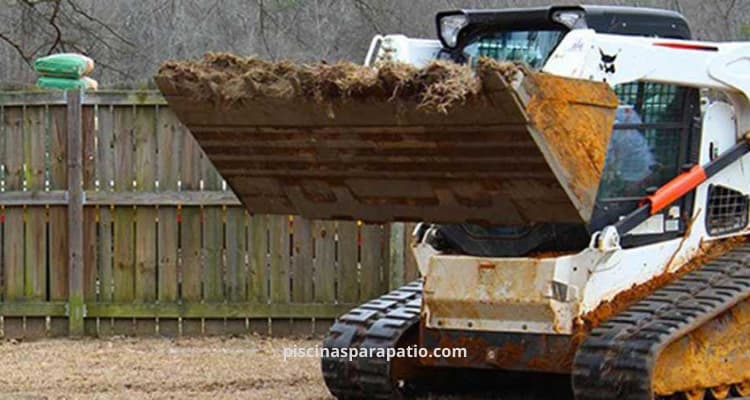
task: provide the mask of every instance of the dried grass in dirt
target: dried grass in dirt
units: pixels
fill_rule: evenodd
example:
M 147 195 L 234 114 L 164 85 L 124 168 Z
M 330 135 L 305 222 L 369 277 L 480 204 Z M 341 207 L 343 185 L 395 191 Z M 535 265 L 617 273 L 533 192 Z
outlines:
M 223 53 L 209 53 L 200 61 L 167 62 L 160 69 L 157 78 L 169 81 L 181 92 L 196 99 L 229 105 L 244 100 L 264 97 L 289 100 L 297 98 L 311 99 L 322 104 L 350 100 L 415 101 L 423 111 L 447 113 L 450 107 L 504 86 L 505 80 L 517 79 L 519 70 L 515 65 L 486 59 L 480 60 L 476 75 L 469 66 L 443 61 L 435 61 L 420 69 L 402 63 L 386 62 L 375 68 L 366 67 L 348 62 L 308 64 L 300 65 L 288 61 L 270 62 L 251 57 L 245 58 Z
M 151 338 L 124 338 L 75 340 L 55 339 L 30 342 L 0 341 L 0 399 L 204 399 L 219 400 L 226 399 L 281 400 L 285 399 L 314 400 L 332 400 L 323 382 L 319 360 L 314 358 L 296 358 L 284 363 L 282 352 L 285 347 L 311 347 L 319 344 L 319 340 L 300 340 L 253 337 L 239 338 L 196 338 L 175 340 Z M 522 393 L 491 396 L 503 400 L 541 400 L 551 397 L 530 395 L 526 387 Z M 442 396 L 430 395 L 424 399 L 442 400 L 483 399 L 486 395 L 458 396 Z

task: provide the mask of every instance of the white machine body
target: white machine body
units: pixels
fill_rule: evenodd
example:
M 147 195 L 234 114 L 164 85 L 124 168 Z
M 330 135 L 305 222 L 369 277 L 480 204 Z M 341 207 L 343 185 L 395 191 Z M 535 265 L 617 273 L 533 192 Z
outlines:
M 607 227 L 592 237 L 591 245 L 576 254 L 549 257 L 491 258 L 442 254 L 426 243 L 414 243 L 413 250 L 424 279 L 423 312 L 424 322 L 428 328 L 506 332 L 557 334 L 572 334 L 579 319 L 621 293 L 668 273 L 676 271 L 702 252 L 704 247 L 712 241 L 750 233 L 748 227 L 727 235 L 710 235 L 706 226 L 706 207 L 709 188 L 716 184 L 748 196 L 750 189 L 750 156 L 746 155 L 700 185 L 694 192 L 692 214 L 683 237 L 651 244 L 623 249 L 619 244 L 619 237 L 609 237 Z M 606 82 L 612 86 L 630 82 L 664 83 L 723 92 L 727 101 L 715 101 L 703 106 L 699 164 L 704 165 L 714 155 L 728 149 L 741 140 L 750 129 L 750 43 L 717 43 L 599 34 L 587 29 L 569 31 L 549 58 L 542 71 L 564 77 Z M 441 47 L 438 41 L 407 38 L 401 35 L 388 35 L 374 39 L 366 61 L 369 66 L 386 59 L 422 66 L 438 57 Z M 661 233 L 670 228 L 663 214 L 656 214 L 633 231 L 632 235 Z M 676 218 L 682 213 L 678 206 L 667 212 Z M 613 62 L 603 63 L 604 54 Z

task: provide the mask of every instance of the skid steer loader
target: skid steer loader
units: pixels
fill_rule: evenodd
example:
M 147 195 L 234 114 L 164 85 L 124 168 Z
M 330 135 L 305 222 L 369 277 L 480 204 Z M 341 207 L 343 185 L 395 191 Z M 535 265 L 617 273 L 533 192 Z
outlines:
M 423 279 L 359 306 L 339 318 L 326 337 L 322 371 L 331 393 L 338 398 L 398 398 L 435 383 L 436 371 L 448 368 L 569 374 L 576 399 L 732 398 L 750 395 L 750 248 L 744 244 L 748 223 L 750 106 L 750 43 L 715 43 L 691 41 L 689 26 L 678 13 L 640 8 L 576 6 L 523 9 L 442 12 L 436 15 L 439 41 L 392 35 L 374 38 L 366 63 L 405 62 L 421 67 L 440 59 L 481 68 L 485 58 L 518 63 L 517 71 L 507 76 L 483 75 L 484 97 L 455 104 L 444 113 L 429 113 L 412 104 L 362 99 L 332 103 L 328 112 L 310 99 L 255 97 L 226 106 L 187 94 L 178 75 L 163 71 L 156 80 L 171 106 L 250 211 L 383 222 L 423 220 L 415 229 L 413 249 Z M 404 348 L 415 345 L 428 350 L 416 360 L 370 356 L 349 358 L 335 350 Z M 430 357 L 437 349 L 466 348 L 465 357 Z M 701 111 L 701 93 L 710 93 L 710 103 Z

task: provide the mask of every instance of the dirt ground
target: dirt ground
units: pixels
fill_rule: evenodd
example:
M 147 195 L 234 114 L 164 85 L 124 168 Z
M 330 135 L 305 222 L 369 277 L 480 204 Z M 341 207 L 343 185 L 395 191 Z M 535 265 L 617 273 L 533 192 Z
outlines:
M 239 338 L 150 339 L 140 338 L 84 339 L 80 340 L 56 339 L 28 342 L 0 341 L 0 399 L 212 399 L 297 399 L 306 400 L 331 399 L 322 380 L 318 358 L 295 358 L 285 362 L 283 356 L 283 348 L 312 347 L 319 344 L 319 340 L 300 340 L 253 337 Z M 534 400 L 554 397 L 516 394 L 490 397 L 506 400 Z M 467 397 L 449 396 L 428 396 L 429 399 L 453 400 Z M 488 398 L 474 394 L 471 399 Z
M 320 342 L 308 340 L 268 339 L 256 337 L 230 339 L 206 338 L 171 340 L 167 339 L 117 338 L 104 340 L 90 339 L 77 340 L 57 339 L 29 342 L 1 342 L 0 351 L 0 399 L 172 399 L 195 398 L 204 399 L 329 399 L 319 368 L 319 360 L 312 358 L 297 358 L 287 362 L 283 361 L 283 348 L 297 346 L 314 346 Z

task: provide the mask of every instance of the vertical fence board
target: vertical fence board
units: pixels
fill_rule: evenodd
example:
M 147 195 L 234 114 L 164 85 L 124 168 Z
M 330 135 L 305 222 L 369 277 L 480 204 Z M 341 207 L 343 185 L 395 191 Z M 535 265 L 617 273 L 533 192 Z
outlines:
M 282 303 L 289 302 L 289 283 L 288 276 L 290 259 L 289 254 L 289 217 L 281 215 L 269 216 L 269 225 L 270 283 L 271 302 Z
M 247 269 L 245 264 L 246 236 L 246 214 L 243 209 L 236 207 L 231 207 L 226 210 L 226 222 L 225 226 L 226 244 L 227 284 L 227 300 L 234 302 L 240 302 L 247 301 L 248 288 L 247 287 Z
M 0 191 L 5 191 L 6 157 L 6 136 L 5 107 L 0 103 Z M 4 275 L 5 271 L 4 239 L 5 231 L 5 207 L 0 207 L 0 301 L 4 301 L 5 291 L 5 279 Z M 0 338 L 3 337 L 2 328 L 0 324 Z
M 268 277 L 267 266 L 267 226 L 268 216 L 255 214 L 251 216 L 249 230 L 250 239 L 249 258 L 250 263 L 249 268 L 250 277 L 249 294 L 250 298 L 258 302 L 263 303 L 267 302 L 267 281 Z
M 83 239 L 84 245 L 83 252 L 83 294 L 85 302 L 96 301 L 98 272 L 97 256 L 98 252 L 97 241 L 98 219 L 96 207 L 85 207 L 83 213 Z M 96 138 L 97 134 L 96 125 L 96 109 L 90 105 L 82 108 L 82 170 L 83 186 L 85 190 L 96 190 Z M 51 209 L 50 214 L 50 225 L 52 225 L 52 218 Z
M 202 228 L 203 280 L 204 284 L 203 297 L 205 302 L 214 303 L 223 301 L 225 296 L 225 277 L 222 257 L 224 242 L 224 209 L 220 206 L 201 206 L 202 218 Z M 222 191 L 222 180 L 205 154 L 201 150 L 201 174 L 204 191 Z M 216 335 L 224 330 L 225 322 L 224 318 L 214 319 L 205 318 L 204 323 L 204 335 Z
M 200 208 L 191 206 L 181 208 L 181 245 L 182 298 L 183 302 L 200 302 L 202 295 L 201 244 L 201 213 Z M 200 190 L 200 151 L 197 144 L 188 133 L 182 136 L 182 157 L 180 170 L 181 174 L 182 190 Z M 202 325 L 200 320 L 196 321 L 185 320 L 183 324 L 182 332 L 186 335 L 195 335 L 202 333 Z
M 63 206 L 49 206 L 49 272 L 50 300 L 66 300 L 68 295 L 68 231 L 67 209 Z M 67 190 L 67 109 L 63 107 L 49 107 L 49 186 L 50 190 Z
M 359 278 L 358 255 L 358 238 L 359 228 L 356 222 L 352 221 L 339 221 L 337 224 L 338 246 L 337 272 L 338 290 L 338 298 L 341 303 L 355 303 L 359 298 Z
M 67 181 L 69 190 L 68 209 L 68 252 L 69 256 L 68 317 L 69 335 L 74 336 L 80 336 L 84 334 L 84 316 L 83 279 L 84 275 L 83 266 L 83 207 L 82 135 L 82 115 L 81 102 L 82 92 L 76 91 L 67 91 L 67 130 L 68 134 L 67 149 L 69 164 Z
M 113 268 L 114 292 L 114 300 L 120 302 L 131 302 L 134 298 L 135 273 L 134 268 L 134 211 L 132 207 L 126 206 L 115 207 L 113 219 L 114 229 L 114 264 Z M 134 111 L 132 107 L 116 107 L 114 111 L 115 124 L 114 141 L 115 161 L 114 190 L 119 191 L 131 191 L 133 179 L 133 133 Z
M 153 302 L 156 298 L 156 266 L 157 262 L 156 233 L 156 224 L 157 212 L 156 208 L 148 206 L 138 206 L 135 211 L 136 217 L 135 290 L 135 300 L 141 302 Z M 155 123 L 156 113 L 154 107 L 137 107 L 136 114 L 134 137 L 135 141 L 135 186 L 137 191 L 148 192 L 154 192 L 156 188 L 156 158 L 157 154 L 156 149 Z
M 209 302 L 221 301 L 224 296 L 224 276 L 221 256 L 223 247 L 223 211 L 221 206 L 201 206 L 203 225 L 203 261 L 204 299 Z M 222 182 L 220 177 L 209 160 L 201 150 L 200 165 L 204 191 L 220 191 L 222 187 Z
M 334 238 L 335 226 L 334 222 L 330 221 L 313 221 L 313 232 L 315 239 L 315 254 L 313 262 L 315 285 L 315 300 L 319 302 L 333 302 L 335 298 L 335 242 Z
M 95 171 L 99 185 L 98 191 L 113 191 L 115 158 L 114 151 L 114 131 L 115 127 L 114 114 L 114 108 L 110 106 L 101 106 L 97 108 L 98 124 L 98 134 L 97 155 Z M 98 210 L 99 223 L 98 228 L 99 241 L 98 246 L 98 271 L 100 290 L 99 301 L 112 301 L 114 292 L 113 251 L 112 207 L 100 206 Z
M 158 214 L 158 250 L 159 254 L 158 277 L 158 301 L 169 302 L 176 301 L 178 297 L 178 276 L 177 271 L 179 237 L 178 232 L 177 208 L 169 206 L 159 207 Z M 179 135 L 188 134 L 181 127 L 173 113 L 165 107 L 159 107 L 157 115 L 157 167 L 159 186 L 159 191 L 177 191 L 180 171 L 181 149 Z
M 378 225 L 374 225 L 366 224 L 361 227 L 361 258 L 360 262 L 361 266 L 360 292 L 363 300 L 371 299 L 378 296 L 381 292 L 380 286 L 381 266 L 383 261 L 382 252 L 383 228 Z
M 4 260 L 5 300 L 16 300 L 22 298 L 24 293 L 24 234 L 23 208 L 17 207 L 8 207 L 5 211 L 5 232 L 12 233 L 5 236 L 3 256 Z M 18 107 L 6 107 L 4 111 L 5 161 L 5 191 L 17 191 L 23 189 L 23 152 L 18 150 L 23 148 L 23 110 Z
M 35 207 L 26 207 L 25 224 L 25 245 L 24 290 L 26 298 L 37 300 L 46 300 L 46 227 L 47 209 L 37 206 Z M 45 153 L 46 119 L 44 107 L 25 107 L 24 118 L 24 129 L 25 187 L 31 191 L 43 191 L 45 187 Z
M 294 250 L 293 257 L 293 272 L 292 301 L 300 303 L 312 301 L 313 287 L 312 266 L 313 244 L 311 226 L 310 220 L 300 217 L 294 217 L 293 224 L 293 246 Z

